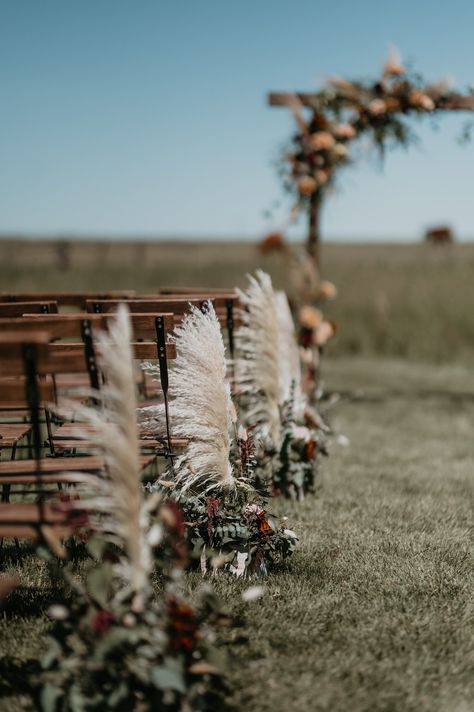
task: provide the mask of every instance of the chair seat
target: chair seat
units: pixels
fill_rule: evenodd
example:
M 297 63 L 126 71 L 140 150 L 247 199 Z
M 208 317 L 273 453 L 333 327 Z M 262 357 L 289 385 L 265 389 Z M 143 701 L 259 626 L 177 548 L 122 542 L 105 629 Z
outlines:
M 94 433 L 94 425 L 87 423 L 66 423 L 59 427 L 54 433 L 51 441 L 56 449 L 68 449 L 81 447 L 85 448 L 94 446 L 94 443 L 87 438 Z M 139 446 L 142 448 L 160 448 L 165 449 L 167 444 L 163 439 L 158 439 L 154 437 L 146 438 L 143 437 L 139 439 Z M 186 446 L 188 440 L 181 438 L 177 438 L 171 437 L 171 448 L 182 448 Z M 81 437 L 78 433 L 79 432 L 86 437 Z
M 41 527 L 47 527 L 59 538 L 69 537 L 73 532 L 73 527 L 68 522 L 64 513 L 55 509 L 54 505 L 45 502 L 41 507 L 35 503 L 0 503 L 0 538 L 6 537 L 36 540 L 41 536 Z
M 100 472 L 104 470 L 104 458 L 101 456 L 81 456 L 79 457 L 68 457 L 44 458 L 39 461 L 39 474 L 54 474 L 70 472 Z M 34 460 L 26 460 L 8 461 L 0 462 L 0 476 L 11 476 L 13 482 L 15 477 L 23 475 L 36 475 L 38 463 Z M 143 469 L 147 468 L 155 459 L 154 453 L 140 456 L 140 464 Z
M 78 473 L 69 472 L 71 473 L 49 474 L 41 474 L 41 485 L 48 484 L 75 484 L 83 481 L 85 475 L 93 477 L 98 475 L 94 472 Z M 34 485 L 38 484 L 38 477 L 35 475 L 28 474 L 30 475 L 15 475 L 14 478 L 10 475 L 0 475 L 0 485 Z
M 31 432 L 31 426 L 27 423 L 20 423 L 18 424 L 0 424 L 0 449 L 6 447 L 11 447 L 17 443 Z

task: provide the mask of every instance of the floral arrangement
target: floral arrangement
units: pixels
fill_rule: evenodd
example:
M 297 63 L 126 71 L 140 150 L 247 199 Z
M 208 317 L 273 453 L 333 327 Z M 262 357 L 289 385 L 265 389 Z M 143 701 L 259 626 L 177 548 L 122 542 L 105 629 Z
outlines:
M 254 439 L 251 431 L 239 427 L 227 377 L 227 363 L 220 325 L 210 302 L 203 311 L 193 307 L 172 336 L 178 354 L 169 375 L 170 413 L 172 433 L 187 440 L 188 444 L 176 460 L 172 469 L 151 488 L 166 492 L 177 501 L 184 511 L 187 537 L 195 559 L 199 560 L 203 572 L 220 566 L 239 576 L 262 575 L 271 563 L 293 552 L 297 539 L 296 534 L 266 512 L 265 494 L 256 488 Z M 155 432 L 162 422 L 162 409 L 158 407 L 142 408 L 139 413 L 142 432 Z M 146 364 L 147 372 L 157 375 L 157 368 L 152 364 Z M 280 427 L 278 411 L 274 425 Z
M 463 96 L 452 90 L 449 82 L 441 81 L 431 84 L 425 83 L 420 75 L 403 66 L 396 51 L 392 50 L 383 67 L 381 75 L 374 81 L 349 80 L 341 78 L 332 78 L 321 90 L 310 95 L 304 103 L 310 112 L 309 120 L 303 116 L 302 105 L 296 94 L 288 101 L 298 125 L 298 131 L 294 136 L 289 149 L 285 151 L 280 169 L 285 190 L 296 194 L 295 211 L 306 208 L 310 199 L 316 195 L 320 200 L 332 185 L 340 169 L 352 163 L 354 159 L 350 149 L 354 142 L 364 135 L 368 135 L 383 156 L 387 148 L 397 145 L 408 146 L 417 139 L 407 118 L 436 114 L 441 111 L 461 109 L 474 110 L 474 94 Z
M 287 527 L 287 517 L 279 519 L 267 511 L 267 498 L 258 493 L 252 486 L 235 490 L 232 496 L 180 496 L 179 502 L 186 514 L 188 540 L 195 555 L 199 560 L 202 573 L 220 567 L 238 576 L 263 576 L 267 574 L 270 567 L 293 553 L 298 540 L 296 533 Z M 240 427 L 238 441 L 238 450 L 239 456 L 234 463 L 244 477 L 249 481 L 256 465 L 254 454 L 254 442 L 251 432 Z
M 307 304 L 298 310 L 298 336 L 303 374 L 303 389 L 311 405 L 317 406 L 322 394 L 321 389 L 320 366 L 325 347 L 337 331 L 337 325 L 331 320 L 325 319 L 321 310 L 317 307 Z
M 178 564 L 160 570 L 162 589 L 157 596 L 150 587 L 139 606 L 133 596 L 122 596 L 124 582 L 116 570 L 121 561 L 121 551 L 96 535 L 87 542 L 88 560 L 80 581 L 65 567 L 62 572 L 71 592 L 65 602 L 50 606 L 49 613 L 54 623 L 49 635 L 49 647 L 41 662 L 43 671 L 36 695 L 37 708 L 47 712 L 69 710 L 102 710 L 106 708 L 122 710 L 183 709 L 210 710 L 215 708 L 216 698 L 222 685 L 220 678 L 224 670 L 224 658 L 215 645 L 215 631 L 219 626 L 228 624 L 228 619 L 222 615 L 218 601 L 210 591 L 202 589 L 198 604 L 191 605 L 184 596 L 181 570 Z M 169 525 L 175 515 L 170 507 L 161 505 L 155 515 L 155 526 L 161 529 L 160 550 L 168 546 L 172 552 L 176 549 L 175 525 Z
M 320 416 L 309 405 L 304 393 L 299 351 L 293 320 L 286 295 L 274 292 L 270 277 L 259 270 L 255 277 L 249 277 L 249 288 L 239 296 L 244 307 L 241 316 L 242 325 L 236 335 L 238 358 L 235 365 L 236 390 L 240 409 L 247 425 L 254 426 L 258 445 L 256 453 L 257 465 L 255 476 L 259 488 L 270 488 L 272 492 L 300 499 L 312 488 L 319 453 L 325 452 L 324 435 L 329 429 Z
M 71 592 L 64 603 L 53 606 L 49 612 L 55 623 L 51 632 L 49 649 L 42 661 L 43 673 L 37 692 L 37 707 L 47 712 L 74 710 L 152 710 L 213 709 L 214 703 L 212 682 L 219 675 L 218 656 L 213 647 L 214 627 L 219 621 L 219 610 L 212 596 L 207 595 L 199 607 L 192 606 L 183 595 L 182 572 L 187 556 L 182 537 L 180 513 L 176 505 L 164 504 L 158 494 L 145 499 L 141 485 L 130 324 L 127 311 L 123 306 L 107 334 L 99 334 L 97 338 L 100 365 L 107 381 L 97 397 L 102 401 L 100 410 L 85 405 L 79 408 L 80 417 L 94 425 L 95 438 L 103 450 L 106 466 L 106 477 L 78 476 L 81 485 L 80 497 L 63 503 L 70 515 L 80 512 L 74 519 L 96 533 L 87 542 L 88 562 L 83 576 L 77 577 L 66 567 L 61 569 Z M 152 585 L 151 574 L 158 567 L 162 590 L 157 597 Z

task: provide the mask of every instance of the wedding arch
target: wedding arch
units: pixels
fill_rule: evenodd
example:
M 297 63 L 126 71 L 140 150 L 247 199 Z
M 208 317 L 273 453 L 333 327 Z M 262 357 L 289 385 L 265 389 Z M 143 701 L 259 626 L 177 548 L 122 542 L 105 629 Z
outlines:
M 411 119 L 448 111 L 474 111 L 474 88 L 463 94 L 452 89 L 450 83 L 444 80 L 428 85 L 419 74 L 403 66 L 396 52 L 392 51 L 384 64 L 381 74 L 374 80 L 350 80 L 338 77 L 328 80 L 321 90 L 314 92 L 271 92 L 268 96 L 270 106 L 289 107 L 296 121 L 297 130 L 280 158 L 279 169 L 285 191 L 294 195 L 295 201 L 291 212 L 292 218 L 302 210 L 308 217 L 307 251 L 318 269 L 320 264 L 320 217 L 322 205 L 340 170 L 355 162 L 353 144 L 363 136 L 368 136 L 383 156 L 387 149 L 398 145 L 408 147 L 416 138 L 411 125 Z M 466 124 L 461 138 L 468 141 L 471 124 Z

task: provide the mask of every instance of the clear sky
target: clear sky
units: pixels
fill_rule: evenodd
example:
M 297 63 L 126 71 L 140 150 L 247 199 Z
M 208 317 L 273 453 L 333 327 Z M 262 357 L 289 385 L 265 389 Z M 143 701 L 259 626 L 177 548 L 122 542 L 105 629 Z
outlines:
M 267 90 L 310 90 L 328 75 L 373 76 L 382 63 L 391 42 L 430 80 L 452 75 L 461 89 L 474 81 L 473 0 L 397 0 L 325 0 L 0 0 L 0 232 L 145 236 L 254 237 L 280 225 L 284 211 L 269 222 L 262 214 L 281 194 L 272 163 L 293 125 L 287 110 L 266 107 Z M 437 132 L 424 125 L 420 127 L 421 147 L 389 154 L 382 174 L 373 159 L 346 173 L 339 193 L 331 199 L 324 213 L 323 230 L 329 238 L 417 238 L 428 223 L 450 222 L 461 236 L 474 238 L 474 143 L 461 150 L 455 140 L 466 117 L 445 116 Z

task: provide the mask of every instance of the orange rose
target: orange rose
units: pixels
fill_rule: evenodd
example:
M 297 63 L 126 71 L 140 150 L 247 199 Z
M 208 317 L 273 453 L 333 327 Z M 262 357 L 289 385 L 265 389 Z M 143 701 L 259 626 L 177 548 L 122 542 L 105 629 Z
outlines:
M 308 306 L 304 306 L 299 310 L 298 319 L 301 326 L 307 329 L 312 330 L 317 328 L 322 322 L 323 318 L 322 312 L 318 309 L 314 307 Z
M 298 189 L 301 195 L 308 196 L 315 192 L 318 186 L 317 182 L 313 177 L 309 176 L 305 176 L 298 181 Z
M 319 347 L 326 345 L 328 341 L 332 338 L 336 330 L 334 322 L 325 320 L 321 324 L 314 333 L 313 338 L 313 342 Z
M 313 133 L 309 138 L 310 147 L 317 151 L 322 150 L 330 150 L 335 145 L 335 140 L 331 133 L 327 131 L 320 131 Z

